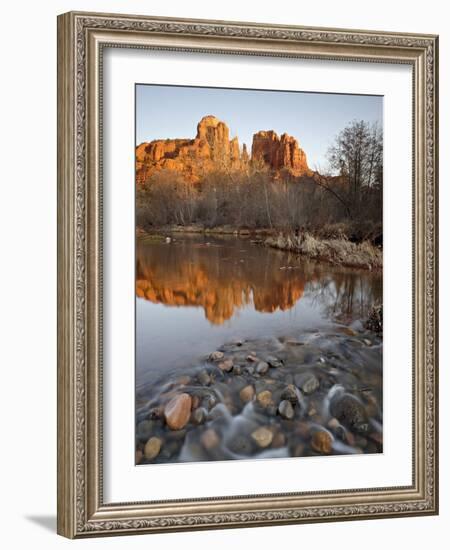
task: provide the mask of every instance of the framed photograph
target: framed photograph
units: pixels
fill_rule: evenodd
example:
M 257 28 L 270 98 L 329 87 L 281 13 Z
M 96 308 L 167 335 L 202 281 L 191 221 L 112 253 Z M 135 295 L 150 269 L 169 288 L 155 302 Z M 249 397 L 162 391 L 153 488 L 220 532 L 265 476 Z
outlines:
M 427 35 L 71 12 L 58 17 L 58 532 L 69 538 L 170 531 L 436 514 L 438 510 L 437 383 L 437 115 L 438 77 L 437 36 Z

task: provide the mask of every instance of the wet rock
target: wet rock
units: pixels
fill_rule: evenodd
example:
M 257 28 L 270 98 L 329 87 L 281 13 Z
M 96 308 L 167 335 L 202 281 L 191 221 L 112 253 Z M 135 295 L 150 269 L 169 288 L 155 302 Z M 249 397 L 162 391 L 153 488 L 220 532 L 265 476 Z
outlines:
M 333 438 L 329 432 L 323 430 L 319 430 L 314 432 L 312 436 L 311 442 L 311 446 L 313 450 L 319 453 L 324 454 L 330 454 L 332 449 Z
M 203 432 L 200 438 L 201 443 L 205 449 L 209 451 L 215 448 L 219 445 L 220 441 L 219 437 L 217 433 L 214 429 L 210 428 Z
M 268 447 L 271 443 L 273 438 L 273 434 L 271 430 L 265 427 L 261 427 L 251 433 L 251 437 L 260 448 L 264 448 Z
M 161 419 L 164 415 L 164 407 L 161 405 L 155 407 L 150 410 L 149 417 L 154 420 Z
M 213 351 L 209 356 L 209 360 L 212 361 L 219 361 L 224 358 L 224 353 L 220 351 Z
M 181 430 L 188 422 L 190 417 L 192 400 L 190 395 L 186 393 L 182 393 L 172 398 L 165 407 L 164 412 L 167 425 L 172 430 Z
M 314 393 L 318 389 L 320 385 L 319 381 L 316 376 L 312 373 L 303 373 L 299 374 L 296 374 L 294 378 L 295 385 L 305 394 L 308 395 Z
M 226 359 L 218 364 L 218 366 L 222 371 L 226 372 L 230 372 L 233 368 L 233 360 L 231 359 Z
M 239 393 L 241 401 L 246 402 L 248 402 L 252 400 L 255 394 L 254 386 L 250 385 L 246 385 Z
M 207 395 L 206 395 L 202 402 L 202 406 L 208 410 L 212 409 L 217 403 L 217 399 L 213 394 L 209 394 Z
M 252 362 L 257 362 L 258 360 L 258 359 L 255 354 L 250 354 L 246 357 L 247 361 Z
M 228 447 L 232 452 L 240 455 L 248 455 L 252 454 L 253 450 L 253 446 L 252 442 L 246 437 L 242 435 L 235 436 L 229 443 Z
M 261 375 L 263 375 L 267 373 L 269 369 L 269 366 L 267 362 L 262 361 L 258 363 L 256 367 L 256 372 Z
M 296 444 L 292 451 L 292 455 L 295 457 L 301 457 L 305 455 L 305 444 L 301 443 L 297 443 L 299 444 Z
M 200 407 L 196 409 L 195 409 L 192 414 L 192 422 L 196 425 L 200 425 L 204 423 L 207 417 L 207 412 L 205 408 L 201 407 Z
M 346 393 L 342 393 L 332 397 L 330 404 L 330 413 L 343 425 L 356 433 L 366 434 L 369 428 L 369 423 L 366 411 L 361 402 L 353 395 Z
M 200 397 L 197 395 L 193 395 L 192 398 L 191 406 L 191 410 L 194 410 L 198 408 L 200 404 Z
M 263 407 L 268 407 L 272 402 L 272 393 L 268 390 L 264 390 L 257 394 L 256 398 L 259 405 Z
M 283 361 L 274 356 L 271 356 L 267 357 L 267 362 L 271 368 L 279 368 L 283 366 Z
M 140 463 L 142 460 L 144 455 L 143 454 L 142 450 L 138 449 L 137 451 L 136 449 L 135 460 L 135 464 L 140 464 Z
M 243 369 L 241 365 L 234 365 L 233 368 L 233 374 L 237 375 L 238 376 L 242 375 Z
M 211 383 L 211 377 L 209 373 L 205 370 L 202 370 L 198 375 L 198 381 L 204 386 L 209 386 Z
M 290 420 L 295 417 L 294 416 L 295 412 L 291 402 L 287 400 L 282 400 L 284 401 L 281 401 L 278 407 L 278 413 L 284 418 Z
M 162 444 L 162 442 L 160 438 L 156 437 L 151 437 L 147 442 L 144 448 L 144 455 L 146 460 L 152 460 L 158 456 L 160 452 Z
M 281 431 L 278 431 L 274 434 L 271 446 L 273 448 L 280 448 L 285 446 L 286 444 L 286 438 L 285 434 Z
M 331 418 L 328 422 L 327 424 L 330 429 L 334 430 L 338 428 L 339 428 L 340 424 L 338 420 L 335 418 Z
M 143 442 L 147 441 L 151 435 L 154 429 L 155 423 L 151 420 L 144 420 L 140 422 L 139 422 L 137 426 L 136 435 L 139 440 Z
M 293 404 L 294 405 L 298 403 L 300 399 L 299 391 L 298 390 L 293 384 L 289 384 L 282 391 L 280 396 L 281 400 L 286 400 Z

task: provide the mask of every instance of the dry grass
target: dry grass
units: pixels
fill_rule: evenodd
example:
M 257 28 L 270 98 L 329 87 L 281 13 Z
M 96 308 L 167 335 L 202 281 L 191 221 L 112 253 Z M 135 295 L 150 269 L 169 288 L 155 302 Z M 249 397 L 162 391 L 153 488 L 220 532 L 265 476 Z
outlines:
M 359 243 L 353 243 L 343 238 L 337 239 L 319 239 L 308 233 L 297 236 L 292 234 L 288 235 L 278 235 L 278 237 L 270 237 L 264 242 L 268 245 L 283 250 L 295 252 L 316 260 L 325 261 L 337 265 L 374 270 L 382 268 L 382 250 L 374 246 L 370 242 L 366 241 Z

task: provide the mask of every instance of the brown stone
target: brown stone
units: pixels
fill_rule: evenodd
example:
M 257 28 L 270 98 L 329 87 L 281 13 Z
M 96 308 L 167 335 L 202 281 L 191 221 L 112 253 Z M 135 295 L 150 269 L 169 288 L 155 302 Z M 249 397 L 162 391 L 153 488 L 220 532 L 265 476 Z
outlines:
M 172 398 L 165 407 L 164 413 L 167 424 L 171 430 L 180 430 L 188 423 L 190 416 L 192 402 L 191 395 L 183 393 Z
M 203 446 L 206 450 L 211 450 L 218 446 L 220 442 L 219 436 L 215 430 L 211 428 L 210 428 L 203 432 L 200 439 Z
M 239 396 L 240 394 L 240 399 L 244 402 L 248 402 L 252 400 L 255 394 L 255 391 L 253 386 L 252 385 L 248 385 L 241 389 Z
M 157 437 L 151 437 L 147 442 L 144 449 L 144 455 L 147 460 L 152 460 L 157 457 L 161 449 L 161 444 L 162 444 L 161 440 Z
M 332 449 L 332 445 L 333 439 L 329 432 L 322 430 L 321 431 L 317 431 L 313 433 L 311 443 L 313 450 L 322 454 L 330 454 Z
M 219 363 L 218 367 L 223 371 L 228 372 L 232 370 L 233 366 L 233 360 L 231 359 L 227 359 Z
M 256 398 L 258 403 L 263 407 L 266 407 L 272 404 L 272 393 L 268 390 L 264 390 L 257 394 Z
M 264 448 L 268 447 L 271 443 L 273 439 L 273 432 L 268 428 L 264 427 L 260 427 L 251 434 L 252 439 L 254 440 L 259 447 Z

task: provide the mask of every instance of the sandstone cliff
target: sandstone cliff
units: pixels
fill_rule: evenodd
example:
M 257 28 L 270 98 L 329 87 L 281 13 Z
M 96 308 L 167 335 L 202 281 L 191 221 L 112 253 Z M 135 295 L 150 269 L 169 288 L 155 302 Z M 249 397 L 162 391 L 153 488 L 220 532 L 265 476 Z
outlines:
M 286 170 L 294 176 L 300 176 L 310 172 L 307 163 L 306 155 L 303 150 L 299 147 L 297 140 L 293 137 L 285 133 L 279 137 L 275 131 L 272 130 L 268 131 L 260 131 L 253 136 L 252 151 L 252 161 L 262 161 L 270 167 L 273 171 L 278 172 L 282 170 Z
M 239 143 L 237 137 L 230 140 L 229 130 L 226 124 L 212 115 L 208 115 L 202 118 L 197 127 L 197 133 L 195 139 L 176 139 L 158 140 L 140 144 L 136 149 L 136 179 L 138 185 L 143 183 L 154 173 L 163 169 L 175 171 L 184 177 L 187 182 L 195 183 L 200 180 L 201 176 L 216 169 L 239 169 L 241 162 L 245 162 L 245 154 L 241 155 Z
M 175 139 L 157 140 L 140 144 L 136 149 L 136 185 L 141 185 L 156 172 L 163 170 L 168 170 L 176 172 L 186 181 L 190 183 L 197 183 L 205 175 L 215 170 L 230 171 L 247 169 L 251 162 L 264 163 L 276 179 L 283 170 L 294 176 L 299 176 L 310 173 L 304 151 L 300 148 L 296 139 L 285 133 L 280 137 L 273 131 L 259 131 L 253 137 L 251 158 L 244 143 L 242 152 L 237 137 L 230 139 L 230 133 L 227 125 L 214 116 L 208 114 L 198 123 L 196 137 L 192 139 Z

